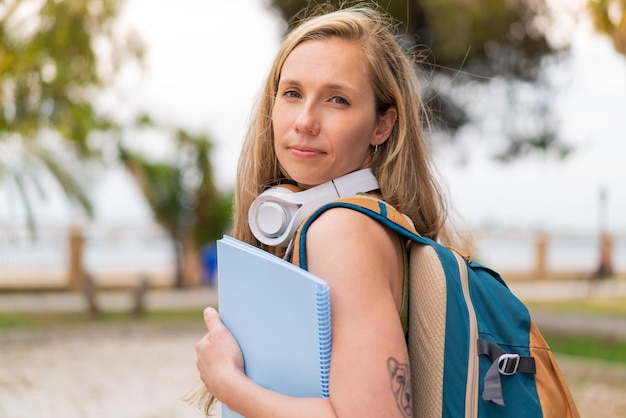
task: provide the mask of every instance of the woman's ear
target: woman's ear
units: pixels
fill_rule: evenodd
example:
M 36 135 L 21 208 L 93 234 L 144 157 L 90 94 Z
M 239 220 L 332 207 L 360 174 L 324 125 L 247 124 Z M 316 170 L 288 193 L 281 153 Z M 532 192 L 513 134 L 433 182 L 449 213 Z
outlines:
M 378 116 L 377 128 L 375 132 L 373 140 L 371 145 L 380 145 L 384 143 L 390 136 L 397 119 L 397 109 L 394 107 L 389 107 L 384 114 Z

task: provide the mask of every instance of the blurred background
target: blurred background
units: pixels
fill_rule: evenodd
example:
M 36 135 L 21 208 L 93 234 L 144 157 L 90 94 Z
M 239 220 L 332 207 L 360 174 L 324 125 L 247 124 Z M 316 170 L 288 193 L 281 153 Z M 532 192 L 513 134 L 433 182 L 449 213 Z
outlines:
M 202 335 L 201 308 L 215 302 L 215 241 L 227 232 L 238 155 L 261 85 L 291 19 L 307 2 L 288 0 L 179 1 L 118 0 L 7 0 L 0 2 L 0 343 L 0 368 L 15 374 L 0 376 L 0 416 L 196 416 L 196 410 L 178 399 L 195 382 L 193 342 Z M 502 272 L 514 291 L 537 312 L 609 318 L 613 341 L 625 325 L 626 224 L 626 0 L 387 0 L 379 3 L 401 22 L 400 32 L 408 47 L 419 52 L 424 94 L 434 117 L 428 136 L 435 162 L 450 196 L 453 220 L 475 258 Z M 609 388 L 577 386 L 576 395 L 582 405 L 604 403 L 614 408 L 608 417 L 626 413 L 624 402 L 599 400 L 599 393 L 624 392 L 626 372 Z M 103 363 L 126 371 L 80 390 L 55 393 L 86 371 L 102 372 Z M 33 356 L 43 356 L 40 341 L 48 341 L 47 351 L 56 353 L 58 380 L 40 381 Z M 167 368 L 158 393 L 138 367 L 153 368 L 155 362 Z M 111 383 L 119 379 L 131 381 L 134 393 Z M 87 356 L 82 364 L 68 363 L 78 351 Z M 594 380 L 587 374 L 571 374 L 572 381 Z M 37 392 L 38 402 L 27 402 L 29 390 Z M 163 354 L 149 363 L 145 352 Z M 125 409 L 131 396 L 140 407 Z M 554 300 L 572 302 L 566 307 L 556 306 Z M 552 300 L 548 307 L 531 303 Z M 626 363 L 623 355 L 612 361 Z

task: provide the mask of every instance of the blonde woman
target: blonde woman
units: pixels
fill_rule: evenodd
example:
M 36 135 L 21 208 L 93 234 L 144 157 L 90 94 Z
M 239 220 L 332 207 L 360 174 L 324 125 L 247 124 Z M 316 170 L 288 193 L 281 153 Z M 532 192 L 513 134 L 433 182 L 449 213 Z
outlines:
M 255 119 L 250 128 L 240 157 L 234 213 L 234 237 L 281 256 L 285 249 L 263 244 L 253 235 L 248 222 L 248 211 L 254 200 L 267 188 L 280 183 L 291 183 L 304 190 L 364 168 L 371 168 L 380 188 L 371 192 L 410 217 L 421 234 L 435 240 L 445 224 L 445 203 L 435 180 L 422 130 L 424 112 L 418 80 L 412 60 L 401 48 L 395 36 L 393 23 L 381 12 L 364 6 L 354 6 L 317 15 L 302 21 L 285 38 L 265 83 Z M 293 398 L 262 388 L 245 376 L 241 352 L 233 336 L 222 323 L 216 311 L 207 308 L 205 318 L 208 332 L 196 345 L 198 370 L 207 392 L 207 406 L 214 398 L 245 417 L 407 417 L 412 415 L 409 375 L 398 377 L 408 366 L 405 296 L 407 288 L 403 244 L 399 236 L 365 215 L 347 209 L 337 208 L 325 212 L 309 229 L 307 239 L 309 271 L 324 279 L 330 286 L 332 321 L 332 348 L 329 398 Z

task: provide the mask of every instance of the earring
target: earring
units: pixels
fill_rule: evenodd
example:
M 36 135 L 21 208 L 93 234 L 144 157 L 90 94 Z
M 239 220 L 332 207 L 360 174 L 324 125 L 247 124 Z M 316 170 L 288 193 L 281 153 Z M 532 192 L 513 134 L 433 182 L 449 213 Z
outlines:
M 377 143 L 374 147 L 373 155 L 374 153 L 375 155 L 377 151 L 379 146 Z

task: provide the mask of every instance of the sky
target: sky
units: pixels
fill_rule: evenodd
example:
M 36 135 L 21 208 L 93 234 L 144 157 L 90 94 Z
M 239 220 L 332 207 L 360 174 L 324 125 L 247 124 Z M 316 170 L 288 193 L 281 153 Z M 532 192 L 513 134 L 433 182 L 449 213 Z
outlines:
M 489 141 L 476 141 L 467 150 L 469 164 L 457 165 L 458 153 L 444 147 L 435 151 L 435 161 L 449 192 L 453 207 L 469 227 L 497 226 L 530 229 L 596 231 L 600 221 L 599 191 L 605 188 L 607 195 L 604 225 L 626 235 L 626 58 L 617 54 L 608 40 L 593 33 L 588 22 L 583 21 L 575 28 L 571 64 L 552 70 L 551 75 L 557 88 L 552 100 L 561 122 L 560 131 L 576 148 L 576 152 L 564 161 L 541 157 L 528 158 L 508 165 L 497 164 L 490 157 Z M 198 0 L 127 0 L 121 27 L 135 29 L 144 40 L 147 50 L 145 71 L 141 74 L 132 69 L 126 71 L 116 87 L 124 96 L 104 95 L 99 106 L 123 119 L 138 109 L 144 109 L 161 122 L 208 134 L 217 145 L 214 152 L 215 178 L 223 189 L 233 187 L 238 154 L 258 92 L 280 42 L 283 26 L 276 14 L 266 9 L 263 0 L 236 0 L 225 2 Z M 149 210 L 125 172 L 119 168 L 103 172 L 93 189 L 96 208 L 96 223 L 151 223 Z M 38 219 L 63 223 L 73 220 L 72 212 L 60 197 L 51 196 L 46 214 L 38 214 Z M 157 158 L 167 157 L 169 147 L 162 138 L 132 137 L 127 142 Z M 0 205 L 0 220 L 15 217 L 15 210 Z
M 505 166 L 488 160 L 489 150 L 479 145 L 472 152 L 473 161 L 469 167 L 456 167 L 451 165 L 450 158 L 440 154 L 444 174 L 448 176 L 452 196 L 456 199 L 458 208 L 474 225 L 496 223 L 551 230 L 570 230 L 576 228 L 593 230 L 599 226 L 600 208 L 599 197 L 602 189 L 606 191 L 605 226 L 626 233 L 626 122 L 626 57 L 617 54 L 608 39 L 593 34 L 588 26 L 581 24 L 574 36 L 571 64 L 552 70 L 557 89 L 553 99 L 553 104 L 560 122 L 559 132 L 576 150 L 565 160 L 550 158 L 529 158 Z

